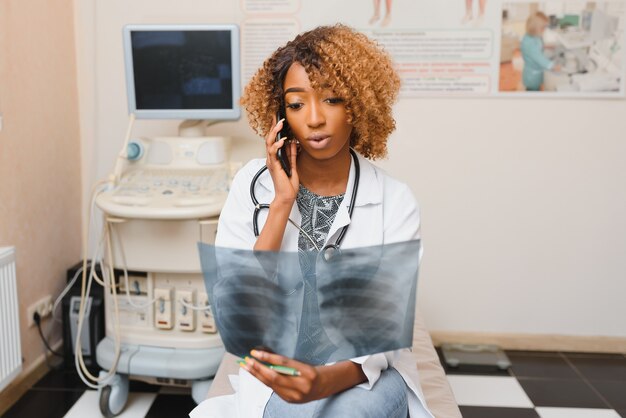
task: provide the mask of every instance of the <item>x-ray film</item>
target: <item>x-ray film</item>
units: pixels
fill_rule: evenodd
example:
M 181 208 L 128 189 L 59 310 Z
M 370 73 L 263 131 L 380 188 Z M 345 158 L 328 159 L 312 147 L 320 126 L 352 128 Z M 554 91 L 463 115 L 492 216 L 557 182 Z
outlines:
M 327 261 L 317 252 L 276 252 L 244 250 L 225 248 L 199 243 L 201 262 L 212 311 L 219 332 L 227 351 L 238 356 L 247 356 L 252 348 L 262 347 L 306 363 L 318 365 L 412 346 L 413 327 L 420 246 L 419 240 L 384 245 L 341 250 Z

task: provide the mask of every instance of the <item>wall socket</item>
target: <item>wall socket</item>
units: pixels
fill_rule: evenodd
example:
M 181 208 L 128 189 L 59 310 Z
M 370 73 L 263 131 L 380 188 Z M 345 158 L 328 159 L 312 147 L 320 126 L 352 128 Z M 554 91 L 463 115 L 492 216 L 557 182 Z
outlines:
M 32 327 L 36 325 L 33 319 L 34 313 L 38 312 L 42 320 L 52 314 L 53 304 L 51 295 L 46 295 L 36 302 L 29 306 L 27 310 L 27 314 L 28 326 Z

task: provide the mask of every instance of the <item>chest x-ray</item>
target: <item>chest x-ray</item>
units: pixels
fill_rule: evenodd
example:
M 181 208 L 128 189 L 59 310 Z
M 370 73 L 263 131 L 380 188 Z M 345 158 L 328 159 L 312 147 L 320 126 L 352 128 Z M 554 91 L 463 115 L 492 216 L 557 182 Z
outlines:
M 254 251 L 223 248 L 200 243 L 199 247 L 205 282 L 216 324 L 227 351 L 238 356 L 246 356 L 254 347 L 264 347 L 283 355 L 315 365 L 408 347 L 412 345 L 420 240 L 343 250 L 327 261 L 316 252 L 303 253 Z

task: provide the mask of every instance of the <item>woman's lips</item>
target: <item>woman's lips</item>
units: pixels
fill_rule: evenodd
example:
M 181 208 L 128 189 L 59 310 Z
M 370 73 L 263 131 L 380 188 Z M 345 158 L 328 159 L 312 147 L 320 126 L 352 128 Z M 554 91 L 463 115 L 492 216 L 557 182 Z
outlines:
M 330 136 L 326 134 L 315 134 L 307 137 L 307 140 L 312 147 L 317 148 L 321 148 L 325 147 L 328 143 L 330 139 Z
M 317 141 L 322 140 L 330 136 L 330 135 L 322 133 L 318 133 L 310 135 L 307 138 L 307 140 L 313 141 Z

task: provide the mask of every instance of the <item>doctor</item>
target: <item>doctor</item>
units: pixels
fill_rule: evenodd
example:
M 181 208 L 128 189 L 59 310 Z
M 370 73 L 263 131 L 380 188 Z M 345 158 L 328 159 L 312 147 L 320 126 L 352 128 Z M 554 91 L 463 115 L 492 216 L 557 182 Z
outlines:
M 330 244 L 338 244 L 341 249 L 406 241 L 419 238 L 419 215 L 416 201 L 406 185 L 390 177 L 366 160 L 385 156 L 387 138 L 395 126 L 390 110 L 399 90 L 399 79 L 388 56 L 365 36 L 343 25 L 318 28 L 300 35 L 269 57 L 246 88 L 242 99 L 253 130 L 265 136 L 266 158 L 251 161 L 236 175 L 219 221 L 216 246 L 269 251 L 318 251 Z M 208 414 L 199 415 L 200 406 L 190 416 L 289 417 L 433 417 L 425 405 L 414 360 L 408 349 L 357 358 L 329 365 L 313 366 L 271 353 L 253 350 L 252 357 L 231 380 L 236 394 L 209 399 L 201 405 Z M 317 329 L 314 323 L 301 324 L 301 334 L 306 328 L 309 345 L 313 341 L 318 347 L 312 356 L 323 356 L 328 337 Z M 260 364 L 257 360 L 288 366 L 299 371 L 299 376 L 284 376 Z M 276 154 L 281 147 L 287 152 L 291 172 L 289 177 Z M 259 236 L 254 233 L 255 206 L 251 191 L 260 204 L 269 204 L 269 208 L 257 211 Z M 275 140 L 279 130 L 289 135 L 288 139 Z M 268 169 L 253 182 L 254 176 L 266 165 Z M 277 110 L 287 119 L 276 120 Z M 314 300 L 308 308 L 316 309 Z
M 527 91 L 540 91 L 544 81 L 544 71 L 552 70 L 557 72 L 561 70 L 561 66 L 549 59 L 544 54 L 544 48 L 543 35 L 549 23 L 548 17 L 543 12 L 536 12 L 527 18 L 526 27 L 526 33 L 522 39 L 520 46 L 520 50 L 524 61 L 524 65 L 522 73 L 522 81 Z

